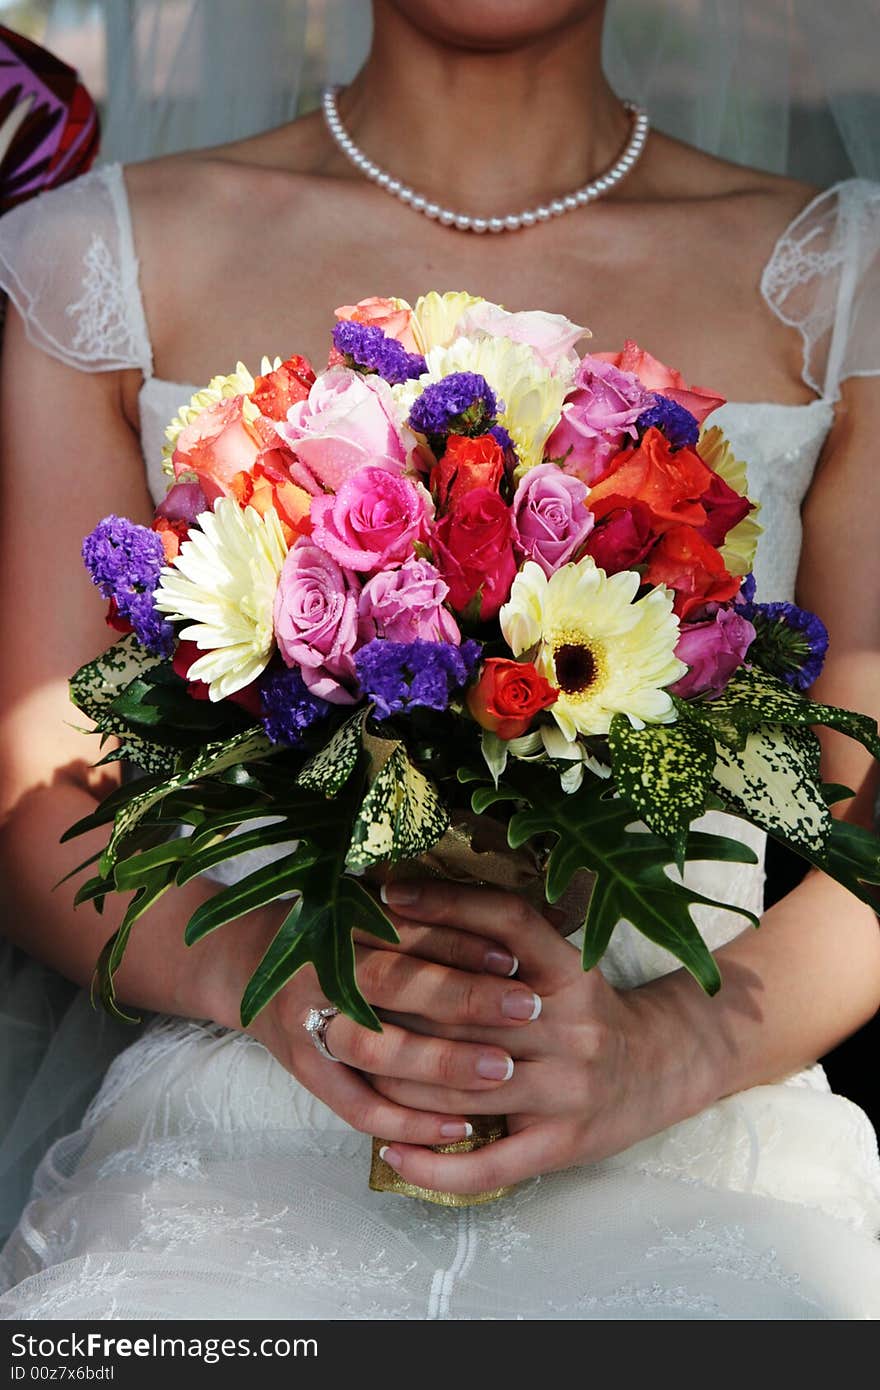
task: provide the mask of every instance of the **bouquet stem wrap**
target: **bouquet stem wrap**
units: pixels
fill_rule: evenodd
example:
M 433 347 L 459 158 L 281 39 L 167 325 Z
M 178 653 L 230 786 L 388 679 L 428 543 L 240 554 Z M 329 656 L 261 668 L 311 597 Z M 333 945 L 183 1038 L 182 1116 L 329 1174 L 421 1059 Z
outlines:
M 414 860 L 407 861 L 385 870 L 384 879 L 442 879 L 472 886 L 493 886 L 520 893 L 540 911 L 545 902 L 543 865 L 537 852 L 529 847 L 513 851 L 507 845 L 505 827 L 491 818 L 461 812 L 434 849 Z M 369 1186 L 373 1191 L 392 1192 L 449 1207 L 460 1208 L 483 1204 L 510 1195 L 515 1189 L 508 1186 L 471 1194 L 426 1189 L 408 1182 L 380 1158 L 380 1150 L 388 1140 L 374 1138 Z M 583 925 L 594 880 L 592 874 L 579 873 L 555 909 L 562 914 L 556 928 L 566 937 Z M 451 1144 L 434 1146 L 434 1153 L 449 1154 L 472 1152 L 508 1135 L 506 1117 L 498 1115 L 471 1115 L 472 1137 Z

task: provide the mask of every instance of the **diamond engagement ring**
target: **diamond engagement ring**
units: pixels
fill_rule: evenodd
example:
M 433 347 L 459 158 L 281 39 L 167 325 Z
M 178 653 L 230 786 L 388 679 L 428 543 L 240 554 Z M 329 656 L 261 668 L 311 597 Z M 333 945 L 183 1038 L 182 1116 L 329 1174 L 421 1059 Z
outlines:
M 320 1008 L 311 1008 L 303 1024 L 318 1052 L 327 1059 L 334 1062 L 341 1061 L 329 1049 L 325 1040 L 326 1031 L 330 1023 L 341 1011 L 333 1005 Z

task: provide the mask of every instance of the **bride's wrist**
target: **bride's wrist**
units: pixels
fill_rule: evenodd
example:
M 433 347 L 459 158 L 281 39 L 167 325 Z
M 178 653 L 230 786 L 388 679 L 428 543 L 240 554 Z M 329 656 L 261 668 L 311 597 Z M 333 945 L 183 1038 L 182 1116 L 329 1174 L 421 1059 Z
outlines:
M 695 1115 L 726 1094 L 724 1056 L 726 1042 L 719 1029 L 707 1028 L 703 1009 L 708 1001 L 697 984 L 685 970 L 679 970 L 626 993 L 627 1004 L 633 1014 L 633 1062 L 640 1074 L 650 1079 L 652 1104 L 656 1110 L 653 1128 L 659 1130 Z
M 200 1016 L 229 1029 L 241 1030 L 240 1010 L 242 997 L 248 982 L 278 929 L 278 913 L 269 909 L 253 913 L 221 930 L 205 944 L 208 948 L 197 982 L 197 997 Z

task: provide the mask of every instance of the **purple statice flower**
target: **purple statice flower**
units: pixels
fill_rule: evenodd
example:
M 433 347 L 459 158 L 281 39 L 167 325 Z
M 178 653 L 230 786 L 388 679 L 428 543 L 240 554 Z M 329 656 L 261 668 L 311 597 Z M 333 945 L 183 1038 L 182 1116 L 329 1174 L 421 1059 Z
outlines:
M 160 536 L 150 529 L 112 514 L 101 521 L 83 543 L 82 558 L 92 580 L 104 597 L 114 600 L 119 616 L 129 621 L 139 642 L 155 655 L 169 656 L 173 646 L 173 627 L 154 607 L 153 598 L 165 560 L 164 550 Z
M 473 372 L 458 372 L 426 387 L 412 407 L 408 422 L 412 429 L 428 437 L 429 441 L 451 434 L 474 437 L 484 433 L 494 425 L 502 405 L 483 376 Z
M 299 669 L 273 665 L 264 674 L 260 681 L 260 691 L 263 727 L 272 742 L 297 747 L 302 743 L 305 732 L 315 723 L 326 716 L 333 706 L 311 692 L 306 686 Z
M 673 450 L 695 446 L 699 437 L 699 423 L 692 413 L 678 403 L 659 393 L 654 393 L 654 404 L 641 414 L 636 421 L 636 427 L 641 435 L 650 427 L 655 427 L 662 432 Z
M 516 468 L 518 461 L 518 457 L 514 443 L 507 429 L 498 423 L 490 428 L 489 432 L 499 445 L 504 453 L 504 461 L 506 470 L 512 473 Z
M 815 681 L 822 671 L 829 644 L 829 635 L 826 627 L 818 616 L 791 603 L 783 601 L 764 603 L 755 602 L 755 577 L 749 574 L 743 582 L 736 603 L 737 608 L 755 628 L 756 636 L 749 650 L 749 658 L 799 691 L 806 691 Z
M 440 712 L 448 709 L 453 692 L 464 685 L 480 657 L 480 643 L 470 640 L 457 647 L 449 643 L 418 640 L 403 644 L 376 638 L 359 650 L 354 659 L 362 694 L 374 703 L 377 717 L 382 720 L 421 706 Z
M 341 320 L 333 329 L 333 341 L 337 350 L 346 357 L 349 365 L 367 372 L 374 372 L 393 386 L 421 376 L 426 370 L 425 358 L 418 354 L 409 353 L 399 341 L 385 334 L 379 326 L 363 324 L 349 320 Z

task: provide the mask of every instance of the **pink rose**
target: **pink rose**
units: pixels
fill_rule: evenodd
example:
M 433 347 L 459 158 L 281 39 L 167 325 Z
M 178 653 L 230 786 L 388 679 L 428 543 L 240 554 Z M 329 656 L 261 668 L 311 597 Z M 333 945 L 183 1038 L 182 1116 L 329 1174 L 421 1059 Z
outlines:
M 545 452 L 548 457 L 562 459 L 565 471 L 591 485 L 603 474 L 612 458 L 628 440 L 636 437 L 635 423 L 640 415 L 654 403 L 653 397 L 632 373 L 620 370 L 597 357 L 585 356 L 575 378 L 576 389 L 563 406 L 561 420 L 547 441 Z
M 548 576 L 569 560 L 588 537 L 594 525 L 594 519 L 586 504 L 588 489 L 579 479 L 568 476 L 555 464 L 543 464 L 526 473 L 519 485 L 513 500 L 513 512 L 516 535 L 515 544 L 522 555 L 537 562 Z
M 208 503 L 212 505 L 220 496 L 229 495 L 232 480 L 238 472 L 251 470 L 256 459 L 265 446 L 259 432 L 243 415 L 244 398 L 240 396 L 223 400 L 202 410 L 194 420 L 181 431 L 173 455 L 174 472 L 178 478 L 187 473 L 195 473 Z
M 307 538 L 296 543 L 287 555 L 280 577 L 274 605 L 275 635 L 282 658 L 289 667 L 300 667 L 304 682 L 313 693 L 332 703 L 343 704 L 353 703 L 355 698 L 346 687 L 346 682 L 355 683 L 352 655 L 357 642 L 357 607 L 359 584 L 353 575 L 345 573 L 332 558 Z
M 366 376 L 344 367 L 335 367 L 319 376 L 305 401 L 295 403 L 288 412 L 287 421 L 276 426 L 279 433 L 321 487 L 337 492 L 346 479 L 367 464 L 379 464 L 388 471 L 401 473 L 406 462 L 407 448 L 397 424 L 394 402 L 389 385 L 377 375 Z
M 610 575 L 635 567 L 644 562 L 658 537 L 653 524 L 653 517 L 650 509 L 643 501 L 633 500 L 628 507 L 619 507 L 609 512 L 592 531 L 585 547 L 598 566 Z
M 423 487 L 380 467 L 366 465 L 344 482 L 336 495 L 315 498 L 310 506 L 314 541 L 342 566 L 360 573 L 370 574 L 402 562 L 412 555 L 414 541 L 427 539 L 433 506 L 429 495 Z
M 460 632 L 452 615 L 443 605 L 449 590 L 436 568 L 427 560 L 410 557 L 400 569 L 378 573 L 365 584 L 358 603 L 359 621 L 359 645 L 363 645 L 376 638 L 408 643 L 416 640 L 441 641 L 456 645 L 460 643 Z
M 516 569 L 513 547 L 513 528 L 511 510 L 497 491 L 482 486 L 464 494 L 437 525 L 433 544 L 439 570 L 449 585 L 451 607 L 461 613 L 479 597 L 479 617 L 483 622 L 495 617 L 509 596 Z
M 485 301 L 468 308 L 456 326 L 456 337 L 469 336 L 479 332 L 491 337 L 499 337 L 530 346 L 541 365 L 555 373 L 576 367 L 578 359 L 573 347 L 583 336 L 589 336 L 587 329 L 570 321 L 564 316 L 539 310 L 533 311 L 510 312 L 491 302 Z
M 386 335 L 399 341 L 409 352 L 418 353 L 418 348 L 411 328 L 412 308 L 402 300 L 374 296 L 361 300 L 357 304 L 341 306 L 334 311 L 337 319 L 351 321 L 380 328 Z
M 183 522 L 191 526 L 201 513 L 209 510 L 207 500 L 199 483 L 177 483 L 170 488 L 165 497 L 156 509 L 156 516 L 171 522 Z
M 672 693 L 683 698 L 704 695 L 713 698 L 721 694 L 734 672 L 743 664 L 748 649 L 756 635 L 753 625 L 733 608 L 720 608 L 711 619 L 702 622 L 682 624 L 675 655 L 689 666 L 688 672 L 669 688 Z
M 679 372 L 666 366 L 631 340 L 626 340 L 623 351 L 615 354 L 609 353 L 596 354 L 597 358 L 637 377 L 648 390 L 660 392 L 690 411 L 701 425 L 709 414 L 724 403 L 724 398 L 705 388 L 697 386 L 688 386 Z

